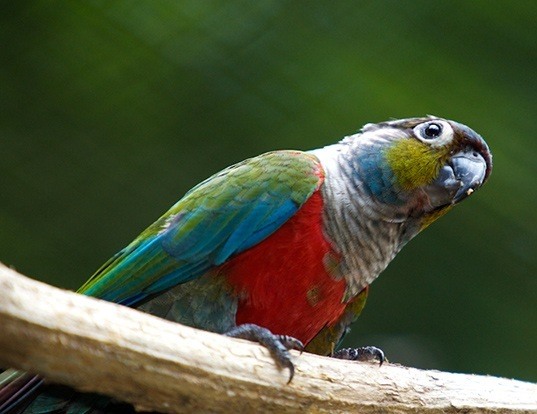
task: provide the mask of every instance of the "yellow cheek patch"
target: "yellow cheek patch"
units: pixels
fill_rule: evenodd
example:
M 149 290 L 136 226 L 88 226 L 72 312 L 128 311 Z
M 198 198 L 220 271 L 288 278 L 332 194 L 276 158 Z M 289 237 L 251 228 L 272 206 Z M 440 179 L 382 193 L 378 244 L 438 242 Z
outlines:
M 445 161 L 447 154 L 443 148 L 433 148 L 426 144 L 414 139 L 401 139 L 386 151 L 386 159 L 395 176 L 398 185 L 405 190 L 411 190 L 431 183 L 437 176 L 442 165 Z

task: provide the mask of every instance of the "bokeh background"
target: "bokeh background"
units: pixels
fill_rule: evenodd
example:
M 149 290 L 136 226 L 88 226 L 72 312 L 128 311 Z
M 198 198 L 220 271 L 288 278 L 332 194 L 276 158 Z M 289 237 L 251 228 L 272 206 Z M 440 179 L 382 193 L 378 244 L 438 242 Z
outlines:
M 533 1 L 360 1 L 354 2 L 268 1 L 160 1 L 90 0 L 82 1 L 3 1 L 0 16 L 0 260 L 35 278 L 74 290 L 106 259 L 129 242 L 193 185 L 227 165 L 271 149 L 309 149 L 329 144 L 369 122 L 428 114 L 442 115 L 468 124 L 487 139 L 494 153 L 495 168 L 488 185 L 408 245 L 372 287 L 369 303 L 345 345 L 380 345 L 392 361 L 424 368 L 497 375 L 537 381 L 537 218 L 536 213 L 537 3 Z

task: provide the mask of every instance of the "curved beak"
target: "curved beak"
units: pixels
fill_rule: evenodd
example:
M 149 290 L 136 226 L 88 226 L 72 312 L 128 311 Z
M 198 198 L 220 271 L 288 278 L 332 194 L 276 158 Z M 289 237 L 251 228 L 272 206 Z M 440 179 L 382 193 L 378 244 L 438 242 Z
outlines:
M 449 204 L 456 204 L 469 196 L 483 184 L 486 176 L 487 164 L 483 156 L 477 152 L 470 149 L 461 151 L 451 156 L 448 162 L 441 169 L 437 178 L 428 186 L 427 191 L 432 206 L 437 207 Z
M 455 178 L 459 183 L 460 187 L 453 198 L 453 203 L 457 203 L 470 195 L 483 184 L 487 167 L 487 165 L 483 157 L 478 153 L 474 151 L 462 152 L 454 155 L 451 159 L 451 164 Z

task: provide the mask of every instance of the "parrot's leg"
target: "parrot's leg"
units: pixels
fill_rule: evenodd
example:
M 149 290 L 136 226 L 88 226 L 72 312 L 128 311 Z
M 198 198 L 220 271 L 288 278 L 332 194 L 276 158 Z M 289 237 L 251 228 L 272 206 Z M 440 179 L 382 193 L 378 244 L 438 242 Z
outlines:
M 335 358 L 346 360 L 371 361 L 378 361 L 381 365 L 386 359 L 383 351 L 377 347 L 371 346 L 364 346 L 366 347 L 352 348 L 345 348 L 334 352 L 331 356 Z
M 290 372 L 288 383 L 290 383 L 294 375 L 294 366 L 291 360 L 289 350 L 292 349 L 303 351 L 304 347 L 303 343 L 299 340 L 293 337 L 285 335 L 278 335 L 274 334 L 269 330 L 254 324 L 244 324 L 234 327 L 223 335 L 231 337 L 244 339 L 259 343 L 268 349 L 279 366 L 284 368 L 288 368 Z

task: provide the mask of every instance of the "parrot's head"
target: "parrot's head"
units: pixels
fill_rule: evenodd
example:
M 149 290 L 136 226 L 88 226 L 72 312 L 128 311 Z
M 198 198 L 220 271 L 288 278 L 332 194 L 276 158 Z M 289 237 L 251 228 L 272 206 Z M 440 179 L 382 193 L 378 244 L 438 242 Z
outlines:
M 492 168 L 492 156 L 487 144 L 480 135 L 465 125 L 445 119 L 430 116 L 421 118 L 412 118 L 365 125 L 358 137 L 351 145 L 355 147 L 357 156 L 355 168 L 360 169 L 367 178 L 363 180 L 369 192 L 380 204 L 399 206 L 398 213 L 420 216 L 424 228 L 451 207 L 469 196 L 483 185 L 490 175 Z

